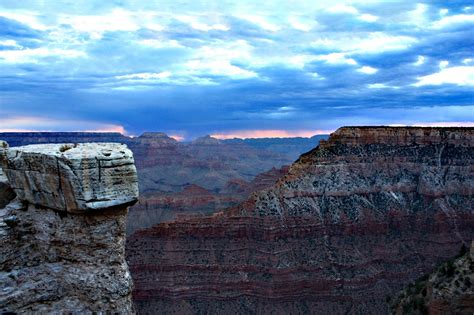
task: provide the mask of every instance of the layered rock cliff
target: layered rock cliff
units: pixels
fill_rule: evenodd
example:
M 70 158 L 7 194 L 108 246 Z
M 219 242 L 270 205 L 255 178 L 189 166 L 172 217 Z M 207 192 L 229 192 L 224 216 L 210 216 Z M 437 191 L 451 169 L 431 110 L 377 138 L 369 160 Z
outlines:
M 474 237 L 474 128 L 428 128 L 348 127 L 339 129 L 315 149 L 302 156 L 274 186 L 255 194 L 241 205 L 210 217 L 181 220 L 138 232 L 131 236 L 127 245 L 127 255 L 135 285 L 134 298 L 139 311 L 143 313 L 278 313 L 317 313 L 384 314 L 390 312 L 386 298 L 455 254 Z
M 1 202 L 6 205 L 0 209 L 0 313 L 55 314 L 78 314 L 106 312 L 128 314 L 133 312 L 131 300 L 132 281 L 125 258 L 125 232 L 128 207 L 138 200 L 137 175 L 132 154 L 126 145 L 112 144 L 57 144 L 25 146 L 7 149 L 5 144 L 0 156 L 5 177 L 0 178 Z M 7 188 L 12 190 L 4 194 Z

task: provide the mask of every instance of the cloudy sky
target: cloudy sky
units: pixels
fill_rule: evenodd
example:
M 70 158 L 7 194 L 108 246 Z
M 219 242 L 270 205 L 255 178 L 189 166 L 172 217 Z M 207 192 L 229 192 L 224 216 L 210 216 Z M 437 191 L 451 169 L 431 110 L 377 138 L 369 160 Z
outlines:
M 53 131 L 106 130 L 138 135 L 144 131 L 161 131 L 187 139 L 206 134 L 231 137 L 310 135 L 333 130 L 342 125 L 474 125 L 474 7 L 471 1 L 338 1 L 202 1 L 80 1 L 0 0 L 0 130 L 47 130 Z

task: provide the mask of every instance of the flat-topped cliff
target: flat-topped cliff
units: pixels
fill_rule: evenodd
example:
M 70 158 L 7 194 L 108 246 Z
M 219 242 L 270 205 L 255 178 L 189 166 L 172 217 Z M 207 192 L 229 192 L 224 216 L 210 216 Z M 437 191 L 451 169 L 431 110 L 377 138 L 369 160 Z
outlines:
M 0 313 L 62 314 L 71 313 L 78 314 L 107 312 L 126 314 L 133 313 L 131 299 L 132 281 L 125 258 L 126 217 L 129 206 L 134 204 L 138 198 L 137 176 L 132 153 L 125 145 L 109 143 L 92 144 L 63 144 L 35 145 L 10 148 L 3 144 L 0 159 L 5 176 L 0 178 L 0 190 L 12 189 L 13 194 L 0 194 L 3 205 L 0 210 Z
M 463 244 L 469 245 L 474 235 L 474 128 L 344 127 L 332 134 L 327 142 L 300 157 L 276 184 L 253 195 L 246 202 L 211 217 L 180 220 L 140 231 L 131 236 L 127 245 L 127 257 L 135 284 L 134 297 L 138 310 L 145 313 L 163 312 L 168 313 L 281 313 L 348 314 L 389 313 L 387 298 L 440 263 L 456 255 Z

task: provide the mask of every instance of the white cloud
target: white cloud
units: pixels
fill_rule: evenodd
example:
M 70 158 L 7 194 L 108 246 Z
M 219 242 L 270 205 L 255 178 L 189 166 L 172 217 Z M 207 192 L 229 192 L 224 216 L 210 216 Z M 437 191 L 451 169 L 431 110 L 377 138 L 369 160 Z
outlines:
M 229 31 L 230 27 L 227 25 L 220 23 L 208 24 L 201 21 L 198 17 L 189 15 L 179 15 L 181 16 L 176 16 L 175 18 L 180 21 L 186 23 L 196 30 L 208 32 L 208 31 L 212 30 Z
M 240 14 L 235 16 L 239 18 L 243 19 L 252 23 L 258 26 L 263 29 L 271 32 L 275 32 L 280 31 L 281 27 L 275 24 L 270 22 L 266 17 L 257 15 L 249 14 Z
M 457 67 L 443 68 L 437 73 L 432 74 L 426 76 L 418 77 L 418 82 L 412 85 L 419 87 L 419 86 L 432 85 L 451 84 L 455 84 L 461 86 L 474 86 L 474 66 L 459 66 Z
M 425 60 L 425 57 L 420 55 L 419 57 L 418 55 L 417 61 L 412 64 L 415 66 L 419 66 L 423 64 L 424 64 Z
M 463 59 L 462 62 L 462 63 L 467 65 L 468 64 L 472 63 L 474 60 L 473 58 L 465 58 L 467 59 Z
M 441 9 L 440 8 L 439 13 L 442 17 L 443 16 L 447 15 L 449 12 L 449 10 L 445 8 Z
M 289 16 L 288 21 L 291 27 L 292 27 L 297 30 L 305 32 L 308 32 L 319 25 L 317 21 L 300 16 L 296 16 L 292 15 L 293 16 Z
M 185 65 L 186 70 L 189 74 L 198 75 L 211 75 L 226 76 L 240 79 L 247 78 L 256 77 L 259 75 L 252 71 L 247 70 L 231 64 L 229 60 L 219 60 L 199 59 L 187 61 Z
M 444 61 L 440 61 L 439 64 L 439 68 L 442 69 L 446 68 L 449 64 L 449 61 L 443 60 Z
M 368 66 L 364 66 L 356 70 L 359 72 L 366 74 L 374 74 L 379 71 L 378 70 L 378 69 Z
M 439 20 L 432 23 L 432 27 L 435 29 L 440 29 L 452 26 L 453 25 L 467 23 L 474 23 L 474 16 L 473 14 L 467 15 L 469 14 L 460 14 L 458 15 L 446 16 Z
M 133 79 L 146 80 L 157 80 L 169 78 L 172 74 L 168 71 L 163 71 L 165 72 L 153 73 L 148 73 L 150 72 L 142 73 L 137 73 L 125 75 L 117 76 L 115 76 L 116 79 L 133 80 Z
M 354 14 L 358 14 L 359 12 L 355 7 L 343 4 L 337 4 L 326 9 L 327 12 L 334 13 L 339 13 Z
M 164 40 L 150 39 L 144 39 L 146 40 L 141 40 L 137 41 L 138 44 L 152 48 L 156 48 L 160 49 L 165 48 L 185 48 L 185 47 L 181 45 L 178 41 L 174 40 L 162 39 Z
M 23 48 L 22 46 L 18 44 L 15 40 L 0 40 L 0 46 L 3 46 L 17 48 Z
M 379 83 L 376 83 L 372 84 L 368 84 L 367 87 L 371 89 L 379 89 L 390 88 L 390 86 L 385 85 L 387 84 Z
M 407 49 L 408 47 L 417 42 L 417 39 L 409 36 L 390 35 L 382 32 L 373 32 L 364 37 L 348 36 L 342 36 L 334 39 L 332 38 L 320 38 L 310 43 L 314 47 L 324 47 L 330 49 L 353 53 L 378 53 L 386 51 L 399 50 Z
M 203 75 L 210 75 L 225 76 L 237 79 L 249 78 L 258 76 L 258 74 L 254 72 L 235 65 L 236 62 L 249 64 L 253 61 L 251 53 L 253 47 L 244 40 L 238 40 L 231 42 L 217 42 L 213 45 L 203 46 L 197 49 L 191 59 L 184 63 L 183 68 L 182 75 L 198 76 Z
M 326 9 L 327 12 L 335 14 L 347 14 L 356 15 L 358 19 L 367 22 L 376 22 L 379 18 L 380 17 L 371 14 L 365 13 L 360 13 L 358 9 L 352 6 L 351 6 L 344 4 L 337 4 Z
M 426 13 L 428 10 L 428 5 L 427 5 L 423 3 L 417 3 L 417 4 L 414 10 L 408 12 L 406 15 L 407 20 L 408 24 L 412 24 L 417 26 L 418 27 L 425 27 L 428 23 L 428 21 Z
M 358 19 L 361 20 L 368 22 L 375 22 L 380 19 L 378 18 L 380 17 L 370 14 L 362 14 L 358 16 Z
M 314 56 L 314 60 L 319 60 L 324 61 L 329 64 L 342 64 L 353 65 L 357 65 L 357 63 L 354 59 L 350 58 L 347 57 L 345 53 L 330 53 L 332 54 L 320 55 Z
M 115 9 L 107 14 L 101 15 L 62 15 L 59 19 L 59 23 L 69 25 L 73 28 L 78 31 L 92 33 L 98 38 L 100 38 L 100 34 L 106 31 L 135 31 L 140 28 L 139 23 L 136 21 L 133 13 L 122 9 Z
M 34 49 L 10 50 L 0 50 L 0 60 L 9 63 L 37 63 L 42 58 L 46 57 L 69 58 L 73 58 L 84 57 L 87 55 L 82 51 L 70 49 L 61 49 L 55 48 L 51 49 L 47 48 L 36 48 Z

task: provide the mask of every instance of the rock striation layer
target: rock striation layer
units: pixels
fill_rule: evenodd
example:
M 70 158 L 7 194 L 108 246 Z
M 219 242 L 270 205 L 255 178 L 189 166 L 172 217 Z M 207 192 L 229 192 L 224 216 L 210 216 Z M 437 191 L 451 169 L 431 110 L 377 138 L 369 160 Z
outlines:
M 180 220 L 137 232 L 130 237 L 127 246 L 127 257 L 135 283 L 134 296 L 138 311 L 142 313 L 311 313 L 386 314 L 390 311 L 386 298 L 457 253 L 463 244 L 467 246 L 474 236 L 474 128 L 425 128 L 345 127 L 338 130 L 315 149 L 301 156 L 275 185 L 257 193 L 240 205 L 211 217 Z
M 10 186 L 15 194 L 0 198 L 7 205 L 0 208 L 0 312 L 39 314 L 52 313 L 56 314 L 104 312 L 128 314 L 133 312 L 131 300 L 132 281 L 125 258 L 125 232 L 128 207 L 138 200 L 137 178 L 132 152 L 123 144 L 98 144 L 86 144 L 38 145 L 19 147 L 2 150 L 0 159 L 8 181 L 4 181 L 5 186 Z

